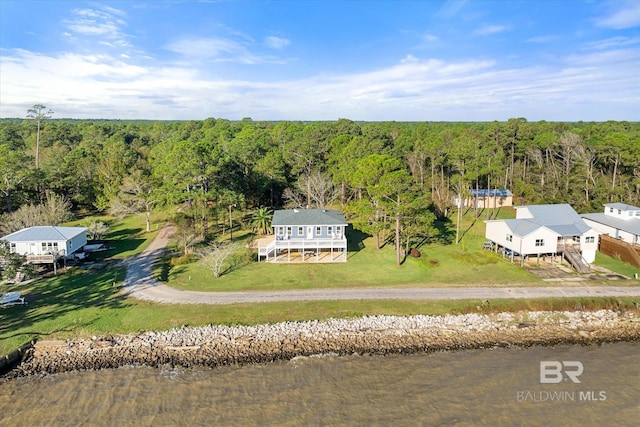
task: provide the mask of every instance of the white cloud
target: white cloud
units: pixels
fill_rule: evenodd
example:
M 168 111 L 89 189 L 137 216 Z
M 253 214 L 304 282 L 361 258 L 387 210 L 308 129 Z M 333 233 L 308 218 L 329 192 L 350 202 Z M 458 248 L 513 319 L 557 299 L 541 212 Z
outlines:
M 64 33 L 65 36 L 77 39 L 77 36 L 103 38 L 103 41 L 112 46 L 115 45 L 122 47 L 131 46 L 127 40 L 128 36 L 123 30 L 127 22 L 120 18 L 126 15 L 123 11 L 107 6 L 103 6 L 98 9 L 76 9 L 72 10 L 72 18 L 64 21 L 66 27 L 69 31 Z
M 440 40 L 438 36 L 431 34 L 426 34 L 422 36 L 423 41 L 430 43 L 436 42 Z
M 597 26 L 605 28 L 620 29 L 632 28 L 640 25 L 640 2 L 637 0 L 629 0 L 625 2 L 612 2 L 611 5 L 618 8 L 605 15 L 597 18 L 595 20 Z
M 202 119 L 208 117 L 235 119 L 249 116 L 259 120 L 328 120 L 345 117 L 357 120 L 505 120 L 511 117 L 525 117 L 531 120 L 638 120 L 640 89 L 636 71 L 639 50 L 630 48 L 577 54 L 564 58 L 564 65 L 558 68 L 547 66 L 505 68 L 495 61 L 423 59 L 409 54 L 394 66 L 358 73 L 327 75 L 277 81 L 203 78 L 204 73 L 193 64 L 178 66 L 139 66 L 122 56 L 64 54 L 56 56 L 38 54 L 23 50 L 5 52 L 1 62 L 0 84 L 3 89 L 1 117 L 23 117 L 27 107 L 41 101 L 55 110 L 57 117 L 95 118 Z
M 525 41 L 529 43 L 549 43 L 558 40 L 559 37 L 555 35 L 546 35 L 542 36 L 538 36 L 530 38 L 526 40 Z
M 463 7 L 467 0 L 446 0 L 437 13 L 437 16 L 447 19 L 451 18 L 458 14 L 458 13 Z
M 246 64 L 277 63 L 281 63 L 284 61 L 271 55 L 263 55 L 255 53 L 250 50 L 252 46 L 249 42 L 242 40 L 238 40 L 228 37 L 208 37 L 204 38 L 184 37 L 169 43 L 164 47 L 168 50 L 188 58 L 193 61 L 208 60 L 222 62 L 230 62 Z
M 633 37 L 633 38 L 621 36 L 613 37 L 588 43 L 584 45 L 588 49 L 592 49 L 599 50 L 632 46 L 640 43 L 640 37 Z
M 290 43 L 289 39 L 274 36 L 270 36 L 265 38 L 265 43 L 264 41 L 265 46 L 266 46 L 273 49 L 282 49 L 289 45 Z
M 501 25 L 492 25 L 486 24 L 473 32 L 475 33 L 473 34 L 485 36 L 483 35 L 489 35 L 494 34 L 505 31 L 509 29 L 509 27 Z

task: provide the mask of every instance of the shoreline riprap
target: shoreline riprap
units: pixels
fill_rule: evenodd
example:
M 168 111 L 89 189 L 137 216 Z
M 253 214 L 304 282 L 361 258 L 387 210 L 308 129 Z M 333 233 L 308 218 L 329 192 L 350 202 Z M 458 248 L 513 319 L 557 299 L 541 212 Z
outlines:
M 533 312 L 431 316 L 373 316 L 246 326 L 231 326 L 215 325 L 177 328 L 166 331 L 148 332 L 124 335 L 95 336 L 90 339 L 38 343 L 29 351 L 21 364 L 8 373 L 7 377 L 49 374 L 78 370 L 110 369 L 130 365 L 196 367 L 213 367 L 227 365 L 269 362 L 326 353 L 343 354 L 363 353 L 384 354 L 503 347 L 524 347 L 538 345 L 581 344 L 627 341 L 640 342 L 640 313 L 600 310 L 591 312 Z

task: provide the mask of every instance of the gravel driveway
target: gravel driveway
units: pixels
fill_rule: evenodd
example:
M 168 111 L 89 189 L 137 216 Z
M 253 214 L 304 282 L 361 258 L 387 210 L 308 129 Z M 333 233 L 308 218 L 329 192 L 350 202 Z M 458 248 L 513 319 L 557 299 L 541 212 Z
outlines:
M 139 255 L 126 262 L 127 271 L 123 291 L 127 295 L 140 299 L 163 303 L 196 304 L 221 304 L 290 301 L 403 299 L 453 299 L 493 299 L 518 298 L 579 297 L 640 297 L 640 286 L 584 286 L 556 287 L 474 287 L 438 288 L 399 288 L 387 289 L 379 288 L 296 290 L 282 291 L 211 292 L 181 291 L 162 284 L 152 277 L 152 265 L 162 253 L 175 228 L 169 226 L 163 228 L 149 246 Z

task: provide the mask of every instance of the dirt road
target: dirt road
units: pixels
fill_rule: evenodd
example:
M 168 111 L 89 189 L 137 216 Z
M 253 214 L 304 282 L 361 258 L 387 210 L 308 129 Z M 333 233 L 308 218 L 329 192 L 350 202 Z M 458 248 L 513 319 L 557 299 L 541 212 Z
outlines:
M 494 299 L 517 298 L 580 297 L 640 297 L 640 286 L 584 286 L 556 287 L 466 287 L 444 288 L 351 288 L 283 291 L 213 292 L 180 291 L 162 284 L 152 277 L 152 265 L 161 254 L 174 230 L 172 227 L 164 227 L 151 244 L 139 255 L 126 262 L 127 272 L 123 289 L 124 294 L 140 299 L 163 303 L 192 304 L 224 304 L 287 301 L 351 300 L 396 299 L 428 300 L 449 299 Z

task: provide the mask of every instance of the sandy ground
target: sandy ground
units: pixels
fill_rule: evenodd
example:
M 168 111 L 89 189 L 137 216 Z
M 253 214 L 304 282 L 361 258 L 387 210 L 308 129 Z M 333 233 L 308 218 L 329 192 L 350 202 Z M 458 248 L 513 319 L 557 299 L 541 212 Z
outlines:
M 152 276 L 152 265 L 162 253 L 174 229 L 170 227 L 164 227 L 151 244 L 139 255 L 126 262 L 127 272 L 123 289 L 124 293 L 135 298 L 163 303 L 198 304 L 221 304 L 288 301 L 350 300 L 377 299 L 475 299 L 532 298 L 567 297 L 640 297 L 640 286 L 588 286 L 576 283 L 571 283 L 561 287 L 462 287 L 440 288 L 395 288 L 391 289 L 373 288 L 349 289 L 351 288 L 283 291 L 221 292 L 201 292 L 176 290 L 157 281 Z

